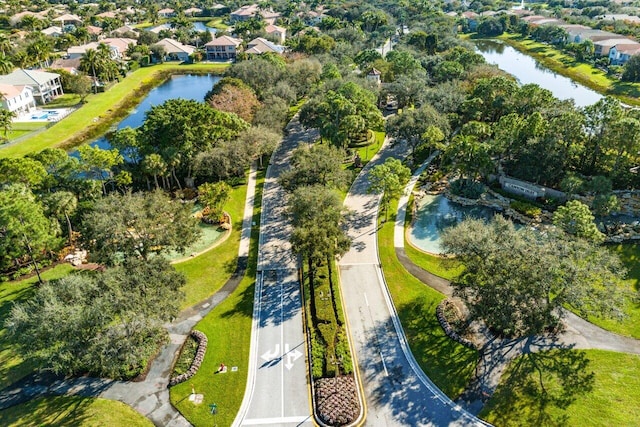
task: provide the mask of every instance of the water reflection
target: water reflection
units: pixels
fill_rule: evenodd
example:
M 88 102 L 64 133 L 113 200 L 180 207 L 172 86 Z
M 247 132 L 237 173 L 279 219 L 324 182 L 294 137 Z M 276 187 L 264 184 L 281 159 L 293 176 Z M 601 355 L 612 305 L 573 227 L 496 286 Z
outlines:
M 475 44 L 478 52 L 483 56 L 488 63 L 497 65 L 501 69 L 513 75 L 522 84 L 533 83 L 551 91 L 555 97 L 565 100 L 573 99 L 578 107 L 592 105 L 603 97 L 594 91 L 548 69 L 534 59 L 499 41 L 491 40 L 476 40 Z
M 482 206 L 465 206 L 452 202 L 442 195 L 426 195 L 420 201 L 415 216 L 415 220 L 409 231 L 409 241 L 417 247 L 425 251 L 433 253 L 441 253 L 440 238 L 441 233 L 447 228 L 455 225 L 459 222 L 468 217 L 474 218 L 491 219 L 497 212 L 493 209 Z

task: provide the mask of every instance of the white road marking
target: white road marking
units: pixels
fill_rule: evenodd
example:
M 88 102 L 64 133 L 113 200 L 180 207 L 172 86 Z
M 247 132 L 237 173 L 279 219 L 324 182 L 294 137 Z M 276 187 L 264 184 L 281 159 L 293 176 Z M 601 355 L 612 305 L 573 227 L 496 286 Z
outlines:
M 280 284 L 280 324 L 281 338 L 280 342 L 284 345 L 284 314 L 283 310 L 284 304 L 283 306 L 284 300 L 284 280 L 282 280 Z M 283 418 L 285 414 L 284 395 L 285 386 L 284 381 L 284 365 L 283 363 L 281 373 L 281 414 Z
M 278 356 L 280 351 L 280 344 L 276 344 L 275 347 L 274 351 L 268 351 L 262 354 L 261 357 L 263 360 L 268 361 L 272 360 Z
M 265 425 L 272 424 L 295 423 L 301 423 L 311 420 L 311 416 L 299 416 L 297 417 L 292 417 L 270 418 L 265 418 L 247 419 L 243 421 L 242 425 Z
M 287 357 L 287 362 L 286 360 L 285 367 L 289 370 L 291 370 L 294 365 L 294 362 L 301 357 L 302 357 L 302 353 L 296 349 L 294 347 L 294 349 L 290 351 L 289 348 L 289 344 L 285 342 L 284 347 L 284 353 Z
M 386 365 L 384 358 L 381 352 L 379 352 L 383 366 L 385 373 L 386 376 L 389 376 Z
M 366 293 L 363 293 L 365 301 L 367 307 L 369 307 L 369 304 L 368 299 Z

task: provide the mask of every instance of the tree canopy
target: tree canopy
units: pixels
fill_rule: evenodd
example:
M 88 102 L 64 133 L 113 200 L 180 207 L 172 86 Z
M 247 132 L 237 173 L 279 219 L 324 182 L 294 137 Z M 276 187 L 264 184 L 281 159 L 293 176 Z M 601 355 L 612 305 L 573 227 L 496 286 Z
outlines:
M 452 281 L 455 294 L 463 298 L 473 318 L 482 320 L 497 333 L 508 336 L 521 336 L 558 330 L 565 305 L 570 306 L 583 316 L 590 314 L 620 315 L 621 295 L 617 284 L 624 272 L 620 262 L 607 248 L 597 246 L 584 239 L 568 239 L 562 234 L 542 233 L 526 228 L 516 230 L 513 224 L 499 215 L 488 223 L 481 220 L 468 219 L 445 231 L 442 236 L 442 246 L 445 254 L 456 256 L 465 267 L 464 273 Z

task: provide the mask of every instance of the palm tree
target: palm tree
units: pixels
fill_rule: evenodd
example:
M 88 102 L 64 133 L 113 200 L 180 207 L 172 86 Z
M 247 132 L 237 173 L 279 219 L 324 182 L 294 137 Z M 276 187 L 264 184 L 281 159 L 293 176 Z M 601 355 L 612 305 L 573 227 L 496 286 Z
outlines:
M 13 123 L 13 119 L 16 117 L 16 113 L 4 108 L 0 108 L 0 127 L 3 131 L 4 138 L 6 141 L 8 133 L 11 128 Z
M 4 74 L 2 75 L 8 74 L 13 70 L 14 66 L 14 65 L 10 59 L 4 52 L 0 52 L 0 74 Z
M 4 54 L 6 54 L 11 48 L 11 43 L 10 39 L 7 34 L 1 32 L 0 37 L 0 52 Z
M 97 80 L 97 72 L 101 67 L 102 59 L 98 52 L 94 49 L 87 49 L 80 59 L 80 66 L 81 70 L 91 74 L 94 80 L 93 87 L 94 85 L 94 93 L 98 92 L 97 91 L 96 78 Z
M 67 225 L 69 241 L 69 245 L 73 245 L 73 231 L 70 216 L 77 210 L 77 197 L 72 192 L 66 191 L 59 191 L 52 193 L 47 197 L 46 202 L 51 213 L 57 218 L 64 217 L 66 221 Z

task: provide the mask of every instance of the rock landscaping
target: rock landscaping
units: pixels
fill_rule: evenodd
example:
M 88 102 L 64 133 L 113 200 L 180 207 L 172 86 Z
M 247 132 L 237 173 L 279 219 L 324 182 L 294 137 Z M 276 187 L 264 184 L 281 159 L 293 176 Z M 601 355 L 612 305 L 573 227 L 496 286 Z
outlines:
M 458 310 L 449 299 L 443 299 L 438 305 L 436 309 L 436 315 L 438 320 L 446 335 L 453 340 L 469 348 L 474 349 L 478 349 L 475 343 L 461 336 L 450 323 L 446 315 L 447 310 Z
M 192 330 L 190 335 L 198 342 L 198 348 L 196 354 L 189 370 L 186 372 L 170 379 L 168 386 L 169 387 L 179 384 L 189 379 L 196 374 L 204 358 L 206 351 L 208 341 L 206 335 L 201 332 L 196 330 Z
M 339 426 L 348 425 L 356 421 L 360 413 L 360 405 L 354 377 L 351 375 L 346 375 L 333 378 L 324 378 L 314 381 L 316 408 L 316 414 L 322 424 L 329 426 Z

